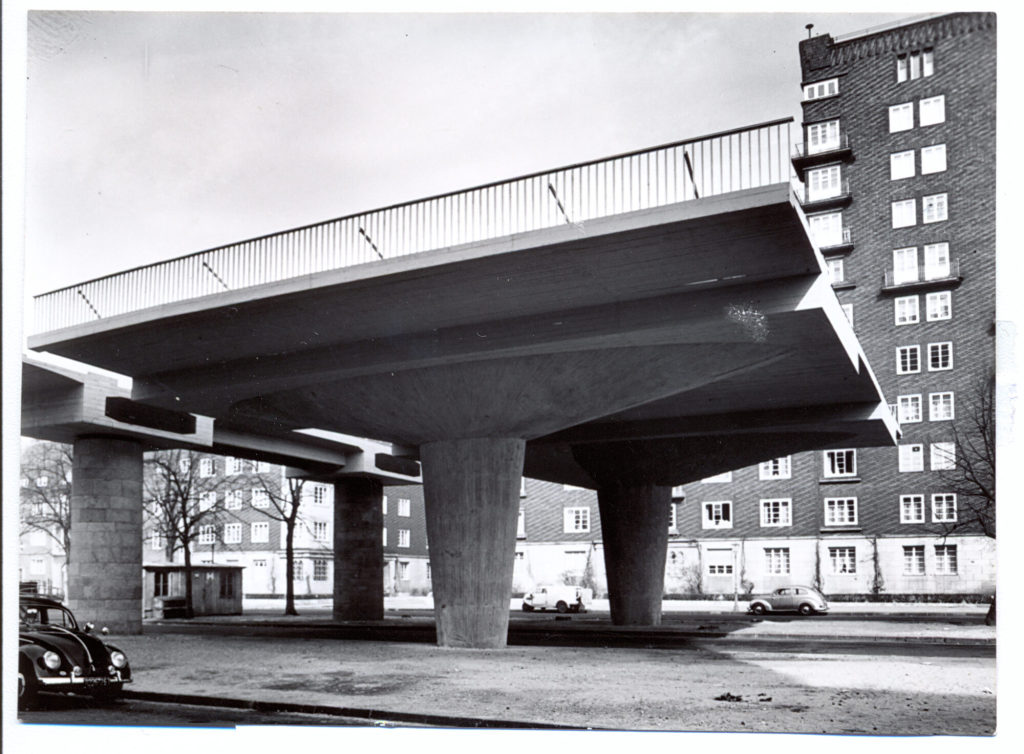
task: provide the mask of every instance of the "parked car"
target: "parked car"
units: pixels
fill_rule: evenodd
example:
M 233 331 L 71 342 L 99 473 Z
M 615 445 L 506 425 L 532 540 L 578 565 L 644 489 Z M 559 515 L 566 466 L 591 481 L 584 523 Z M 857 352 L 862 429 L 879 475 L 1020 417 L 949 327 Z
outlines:
M 777 588 L 769 594 L 752 597 L 747 611 L 756 614 L 762 614 L 770 612 L 790 612 L 795 611 L 805 615 L 827 612 L 829 608 L 828 604 L 824 596 L 814 588 L 798 585 Z
M 114 699 L 121 691 L 124 683 L 131 682 L 131 672 L 127 656 L 119 649 L 102 641 L 92 634 L 93 625 L 89 623 L 80 628 L 71 611 L 57 600 L 35 595 L 21 595 L 19 602 L 19 653 L 18 696 L 19 708 L 30 708 L 36 704 L 39 691 L 85 693 L 101 699 Z
M 572 612 L 579 613 L 586 612 L 586 607 L 592 600 L 592 590 L 574 586 L 550 585 L 548 586 L 539 586 L 532 592 L 525 594 L 523 598 L 522 610 L 526 612 L 537 610 L 554 609 L 561 613 Z

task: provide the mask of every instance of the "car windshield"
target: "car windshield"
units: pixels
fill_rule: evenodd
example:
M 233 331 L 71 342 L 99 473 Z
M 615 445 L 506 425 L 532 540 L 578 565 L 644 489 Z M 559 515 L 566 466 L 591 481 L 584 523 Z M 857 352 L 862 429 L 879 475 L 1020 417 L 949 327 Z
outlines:
M 20 605 L 20 621 L 24 626 L 33 627 L 44 625 L 57 626 L 76 630 L 77 626 L 71 613 L 66 609 L 54 606 L 26 605 Z

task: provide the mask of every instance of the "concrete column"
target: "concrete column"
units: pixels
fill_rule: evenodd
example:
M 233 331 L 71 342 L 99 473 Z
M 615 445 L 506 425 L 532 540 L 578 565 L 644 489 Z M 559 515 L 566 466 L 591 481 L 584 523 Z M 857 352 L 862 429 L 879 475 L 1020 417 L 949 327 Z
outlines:
M 384 615 L 382 573 L 383 555 L 382 532 L 383 523 L 382 500 L 382 485 L 379 480 L 355 477 L 335 482 L 334 523 L 334 561 L 333 616 L 335 620 L 382 620 Z
M 420 446 L 429 550 L 434 590 L 434 604 L 438 644 L 451 647 L 500 648 L 506 646 L 514 562 L 515 542 L 525 441 L 511 438 L 480 438 L 428 443 Z
M 72 491 L 70 503 L 72 547 L 68 565 L 68 602 L 80 622 L 92 621 L 97 627 L 106 626 L 114 633 L 142 633 L 143 452 L 141 443 L 130 439 L 101 436 L 81 436 L 74 442 Z
M 661 619 L 671 494 L 671 487 L 648 484 L 605 484 L 597 490 L 603 539 L 611 616 L 614 625 L 660 625 Z

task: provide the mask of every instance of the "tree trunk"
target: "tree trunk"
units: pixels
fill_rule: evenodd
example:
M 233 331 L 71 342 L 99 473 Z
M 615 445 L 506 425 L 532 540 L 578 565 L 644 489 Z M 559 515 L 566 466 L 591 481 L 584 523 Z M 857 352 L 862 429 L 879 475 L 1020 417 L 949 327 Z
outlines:
M 294 549 L 293 545 L 294 529 L 295 522 L 293 521 L 285 521 L 286 531 L 286 603 L 284 615 L 298 615 L 295 607 L 294 592 Z
M 184 568 L 185 590 L 185 617 L 190 619 L 194 617 L 193 602 L 193 589 L 192 568 L 190 547 L 187 543 L 184 548 Z

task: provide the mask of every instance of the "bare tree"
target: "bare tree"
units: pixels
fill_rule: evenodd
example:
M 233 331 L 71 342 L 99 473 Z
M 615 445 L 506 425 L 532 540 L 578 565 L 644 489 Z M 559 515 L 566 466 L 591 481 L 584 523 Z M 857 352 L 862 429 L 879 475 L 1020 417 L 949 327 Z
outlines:
M 21 471 L 23 479 L 20 496 L 20 524 L 21 534 L 36 531 L 42 532 L 55 541 L 64 553 L 66 562 L 70 562 L 71 550 L 71 524 L 70 505 L 73 461 L 71 445 L 42 441 L 30 444 L 23 451 L 21 461 Z
M 223 503 L 217 499 L 216 492 L 224 481 L 216 475 L 203 475 L 201 463 L 203 456 L 195 452 L 181 449 L 153 451 L 145 458 L 146 472 L 144 476 L 144 504 L 147 516 L 158 533 L 164 538 L 168 554 L 172 555 L 179 548 L 183 550 L 184 562 L 185 600 L 186 617 L 190 618 L 194 616 L 192 585 L 192 544 L 198 539 L 203 526 L 216 525 L 223 510 Z
M 958 419 L 953 428 L 953 455 L 951 467 L 941 473 L 944 487 L 957 495 L 957 512 L 956 521 L 944 523 L 944 534 L 965 530 L 980 531 L 992 539 L 996 539 L 996 489 L 995 378 L 991 373 L 976 384 L 964 402 L 958 408 Z M 995 622 L 995 599 L 993 598 L 986 621 L 989 625 Z
M 285 530 L 286 594 L 285 615 L 298 615 L 295 605 L 294 584 L 294 540 L 296 528 L 299 521 L 299 513 L 302 501 L 305 480 L 293 478 L 287 479 L 287 487 L 277 484 L 266 474 L 258 474 L 257 477 L 269 504 L 265 507 L 253 507 L 265 516 L 282 524 Z

